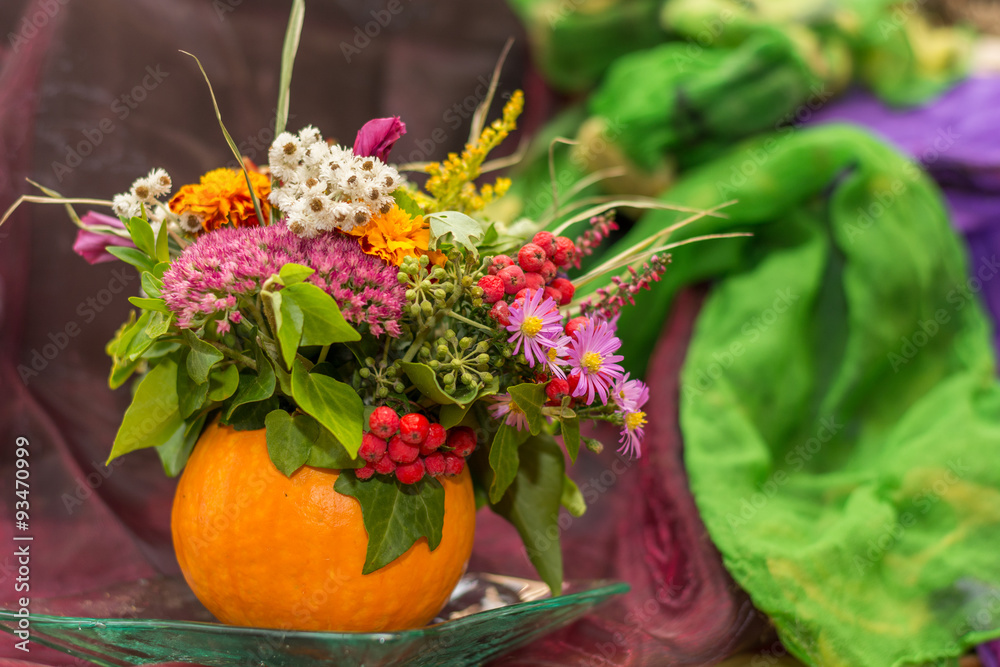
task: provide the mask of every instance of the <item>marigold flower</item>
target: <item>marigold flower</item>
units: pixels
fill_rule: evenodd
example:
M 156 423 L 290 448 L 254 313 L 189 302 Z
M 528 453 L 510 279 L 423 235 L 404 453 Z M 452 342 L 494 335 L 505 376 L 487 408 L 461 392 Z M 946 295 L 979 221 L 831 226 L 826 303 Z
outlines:
M 221 168 L 209 172 L 202 176 L 199 184 L 184 185 L 169 203 L 170 210 L 181 216 L 192 214 L 201 220 L 204 231 L 213 231 L 228 224 L 237 227 L 256 227 L 262 224 L 257 218 L 244 173 L 240 170 Z M 264 218 L 263 224 L 268 225 L 269 211 L 267 202 L 270 191 L 270 178 L 254 170 L 248 172 Z
M 376 256 L 398 267 L 406 256 L 417 257 L 426 254 L 438 255 L 438 253 L 428 253 L 430 235 L 429 226 L 422 216 L 412 217 L 394 204 L 388 213 L 374 216 L 368 224 L 352 228 L 346 233 L 357 237 L 363 251 L 368 254 Z

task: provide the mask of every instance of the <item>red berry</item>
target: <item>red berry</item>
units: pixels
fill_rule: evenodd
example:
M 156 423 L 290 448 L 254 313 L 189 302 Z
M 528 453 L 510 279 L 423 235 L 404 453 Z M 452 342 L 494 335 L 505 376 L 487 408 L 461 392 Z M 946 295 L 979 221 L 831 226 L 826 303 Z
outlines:
M 371 461 L 367 461 L 365 466 L 361 468 L 355 469 L 355 474 L 358 479 L 363 480 L 368 480 L 375 474 L 376 470 L 375 465 Z
M 546 298 L 550 298 L 554 300 L 557 304 L 562 302 L 563 297 L 563 293 L 556 289 L 550 286 L 546 286 L 544 289 L 544 294 Z
M 539 272 L 548 258 L 544 250 L 539 246 L 533 243 L 528 243 L 521 248 L 518 253 L 518 262 L 521 268 L 526 272 Z
M 530 296 L 533 290 L 526 287 L 515 294 L 515 302 L 523 301 Z
M 399 418 L 396 412 L 387 406 L 380 406 L 373 411 L 369 418 L 369 427 L 371 432 L 376 436 L 384 440 L 388 440 L 397 431 L 399 423 Z
M 588 323 L 588 317 L 580 316 L 570 319 L 565 326 L 565 334 L 568 336 L 574 336 L 576 332 L 585 327 Z
M 472 428 L 459 426 L 451 429 L 448 436 L 447 444 L 452 450 L 456 454 L 463 457 L 469 456 L 475 448 L 476 444 L 476 436 Z
M 563 398 L 569 395 L 569 383 L 566 379 L 554 378 L 548 384 L 546 388 L 546 394 L 550 400 L 557 404 L 561 404 Z
M 540 273 L 532 272 L 527 272 L 525 275 L 525 282 L 527 289 L 533 290 L 545 288 L 545 279 Z
M 551 259 L 556 266 L 564 266 L 570 263 L 574 260 L 576 252 L 576 247 L 572 240 L 564 236 L 560 236 L 555 239 L 556 249 Z
M 387 449 L 388 457 L 397 464 L 406 464 L 411 463 L 418 458 L 420 451 L 418 446 L 412 445 L 405 442 L 400 435 L 396 435 L 389 441 Z
M 500 271 L 497 275 L 502 279 L 505 290 L 507 294 L 515 294 L 525 286 L 525 276 L 523 270 L 517 266 L 508 266 Z
M 414 484 L 418 482 L 424 477 L 425 471 L 425 467 L 423 461 L 418 459 L 411 463 L 398 466 L 395 471 L 396 476 L 399 481 L 404 484 Z
M 533 238 L 532 243 L 542 248 L 543 250 L 550 259 L 556 249 L 555 242 L 555 238 L 552 233 L 545 231 L 537 232 Z
M 504 296 L 505 291 L 505 287 L 501 278 L 496 275 L 485 275 L 478 281 L 478 285 L 483 291 L 483 302 L 491 304 L 497 302 Z
M 425 456 L 430 455 L 446 442 L 447 438 L 447 432 L 439 423 L 432 423 L 429 428 L 428 434 L 420 448 L 420 453 Z
M 447 453 L 444 455 L 445 461 L 445 475 L 450 476 L 459 475 L 463 470 L 465 466 L 465 460 L 464 458 L 453 453 Z
M 402 440 L 406 443 L 412 445 L 420 445 L 427 438 L 430 424 L 426 417 L 417 413 L 410 413 L 401 417 L 399 430 Z
M 364 433 L 362 443 L 359 452 L 360 457 L 369 462 L 376 462 L 384 456 L 387 450 L 387 445 L 386 441 L 371 433 Z
M 377 473 L 384 475 L 392 474 L 396 468 L 396 463 L 387 455 L 381 458 L 374 466 Z
M 425 468 L 427 473 L 433 476 L 439 476 L 445 473 L 446 469 L 446 461 L 445 454 L 441 452 L 435 452 L 425 457 L 424 462 Z
M 557 278 L 549 285 L 562 293 L 562 299 L 559 303 L 562 305 L 566 305 L 571 302 L 575 293 L 575 288 L 569 280 L 564 278 Z
M 555 277 L 557 273 L 557 268 L 554 263 L 550 261 L 546 261 L 543 265 L 539 272 L 545 280 L 546 284 L 552 281 Z
M 510 324 L 510 316 L 508 304 L 502 301 L 498 301 L 490 311 L 489 316 L 493 319 L 500 325 L 505 327 Z
M 493 257 L 488 271 L 490 275 L 496 275 L 503 269 L 515 264 L 513 259 L 507 255 L 500 254 Z

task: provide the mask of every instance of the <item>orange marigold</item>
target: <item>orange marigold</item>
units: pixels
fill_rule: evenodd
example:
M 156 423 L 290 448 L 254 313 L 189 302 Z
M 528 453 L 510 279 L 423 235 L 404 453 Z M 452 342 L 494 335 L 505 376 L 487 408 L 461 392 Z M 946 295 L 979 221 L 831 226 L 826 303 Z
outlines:
M 422 216 L 412 217 L 395 205 L 385 214 L 377 214 L 365 225 L 352 228 L 348 233 L 359 238 L 360 245 L 365 253 L 376 256 L 391 264 L 398 266 L 406 256 L 418 257 L 425 254 L 429 255 L 435 264 L 443 263 L 444 255 L 436 252 L 428 252 L 430 236 L 429 225 Z
M 184 185 L 169 203 L 170 210 L 179 215 L 192 214 L 198 217 L 205 231 L 212 231 L 227 224 L 237 227 L 260 227 L 243 171 L 221 167 L 202 176 L 199 184 Z M 270 179 L 265 175 L 255 171 L 249 171 L 250 179 L 265 219 L 264 224 L 268 224 L 269 212 L 267 201 L 270 192 Z

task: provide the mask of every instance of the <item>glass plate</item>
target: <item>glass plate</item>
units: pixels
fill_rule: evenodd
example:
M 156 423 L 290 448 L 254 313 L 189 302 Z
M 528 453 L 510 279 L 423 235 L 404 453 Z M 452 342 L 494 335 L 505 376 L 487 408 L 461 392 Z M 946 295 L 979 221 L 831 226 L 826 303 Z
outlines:
M 460 581 L 449 603 L 432 625 L 416 630 L 386 633 L 346 633 L 281 631 L 214 624 L 180 577 L 144 580 L 92 596 L 32 601 L 31 640 L 103 666 L 139 665 L 163 662 L 190 662 L 202 665 L 266 665 L 270 667 L 307 667 L 323 665 L 476 665 L 496 657 L 567 624 L 614 595 L 628 592 L 628 584 L 603 580 L 566 582 L 563 595 L 553 598 L 542 582 L 490 574 L 468 574 Z M 12 633 L 20 618 L 12 611 L 0 610 L 0 629 Z

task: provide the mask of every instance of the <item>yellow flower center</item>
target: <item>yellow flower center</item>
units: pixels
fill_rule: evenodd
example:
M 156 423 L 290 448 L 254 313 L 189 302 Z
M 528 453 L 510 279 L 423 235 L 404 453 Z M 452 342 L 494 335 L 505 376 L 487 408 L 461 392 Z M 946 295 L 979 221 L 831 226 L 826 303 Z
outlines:
M 550 361 L 553 362 L 557 361 L 558 352 L 557 348 L 550 348 L 547 352 L 547 356 Z
M 625 418 L 625 424 L 628 430 L 633 431 L 646 425 L 646 412 L 637 412 L 629 413 Z
M 510 412 L 514 414 L 524 414 L 524 412 L 516 402 L 512 401 L 509 404 Z
M 529 316 L 524 319 L 521 325 L 521 330 L 526 336 L 533 337 L 537 336 L 543 327 L 543 323 L 542 319 L 536 316 Z
M 589 373 L 594 374 L 598 373 L 601 369 L 602 362 L 603 360 L 601 355 L 595 352 L 587 352 L 582 356 L 581 363 L 582 365 Z

